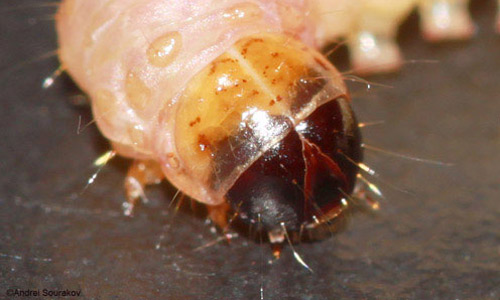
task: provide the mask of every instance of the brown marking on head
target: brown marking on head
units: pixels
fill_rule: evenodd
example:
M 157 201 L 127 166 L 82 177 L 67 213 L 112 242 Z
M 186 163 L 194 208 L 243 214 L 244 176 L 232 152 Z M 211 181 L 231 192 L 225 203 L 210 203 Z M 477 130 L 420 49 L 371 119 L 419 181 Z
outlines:
M 232 63 L 236 63 L 237 61 L 236 59 L 228 58 L 224 58 L 226 59 L 218 60 L 217 60 L 211 63 L 211 67 L 209 73 L 209 75 L 213 75 L 216 71 L 217 67 L 218 64 L 223 63 L 231 62 Z
M 201 121 L 200 117 L 198 115 L 194 120 L 189 123 L 189 126 L 192 127 Z
M 215 89 L 215 95 L 219 95 L 221 92 L 225 92 L 228 90 L 225 88 L 219 88 Z
M 208 138 L 203 134 L 199 134 L 198 137 L 198 144 L 200 151 L 204 152 L 204 151 L 208 150 L 211 151 L 211 144 Z
M 243 46 L 243 48 L 247 48 L 252 44 L 258 42 L 263 42 L 265 41 L 261 38 L 253 38 L 246 42 Z
M 217 64 L 214 62 L 212 62 L 211 65 L 210 72 L 209 70 L 209 75 L 213 75 L 215 73 Z

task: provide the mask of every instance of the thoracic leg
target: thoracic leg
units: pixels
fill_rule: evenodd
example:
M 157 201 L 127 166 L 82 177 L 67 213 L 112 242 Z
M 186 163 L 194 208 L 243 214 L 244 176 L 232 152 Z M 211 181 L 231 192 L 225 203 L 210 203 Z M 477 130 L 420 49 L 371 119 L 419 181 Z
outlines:
M 230 209 L 230 207 L 227 203 L 223 203 L 223 204 L 215 206 L 211 205 L 207 205 L 208 215 L 208 216 L 217 226 L 223 230 L 227 230 L 228 222 L 228 215 L 227 215 Z
M 385 72 L 397 70 L 402 62 L 401 54 L 395 40 L 398 27 L 401 23 L 416 6 L 418 0 L 311 0 L 311 13 L 317 24 L 316 39 L 320 47 L 328 43 L 343 38 L 347 39 L 347 43 L 349 48 L 352 64 L 356 73 L 368 73 Z
M 398 70 L 402 63 L 402 57 L 398 46 L 395 40 L 398 28 L 400 24 L 408 15 L 414 6 L 416 1 L 410 0 L 397 1 L 377 0 L 362 0 L 356 27 L 348 38 L 348 44 L 350 48 L 352 62 L 355 69 L 362 73 L 384 72 Z
M 466 39 L 473 35 L 475 31 L 475 27 L 470 17 L 468 10 L 468 6 L 469 0 L 419 0 L 419 10 L 423 35 L 428 40 L 433 41 L 453 39 Z
M 134 207 L 139 199 L 142 199 L 145 203 L 147 200 L 144 191 L 145 186 L 147 185 L 160 183 L 164 176 L 158 163 L 153 161 L 147 160 L 149 161 L 134 161 L 130 167 L 124 182 L 127 198 L 127 202 L 123 203 L 124 209 L 124 215 L 132 215 Z

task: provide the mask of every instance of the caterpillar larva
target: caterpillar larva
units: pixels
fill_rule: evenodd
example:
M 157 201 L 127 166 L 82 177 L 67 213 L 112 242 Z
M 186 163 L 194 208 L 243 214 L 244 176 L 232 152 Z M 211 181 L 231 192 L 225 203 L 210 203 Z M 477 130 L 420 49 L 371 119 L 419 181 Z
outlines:
M 123 197 L 121 186 L 126 160 L 115 161 L 105 168 L 91 187 L 81 194 L 82 182 L 90 161 L 108 148 L 92 125 L 77 136 L 78 115 L 83 114 L 82 125 L 91 120 L 86 109 L 74 108 L 70 96 L 76 93 L 63 75 L 48 91 L 39 87 L 42 80 L 57 67 L 55 59 L 35 62 L 11 72 L 0 71 L 2 138 L 0 225 L 3 233 L 0 243 L 0 293 L 11 287 L 28 288 L 81 289 L 84 298 L 154 299 L 298 299 L 498 299 L 496 277 L 498 200 L 498 79 L 499 69 L 498 38 L 491 33 L 496 1 L 473 1 L 473 15 L 478 25 L 478 36 L 470 42 L 432 45 L 419 40 L 416 17 L 403 27 L 401 44 L 405 57 L 439 60 L 439 64 L 414 66 L 403 69 L 403 73 L 372 79 L 395 88 L 372 88 L 368 91 L 353 92 L 353 106 L 361 121 L 385 120 L 385 125 L 363 130 L 363 140 L 401 153 L 418 153 L 458 163 L 455 167 L 432 169 L 367 153 L 366 163 L 381 173 L 387 182 L 418 192 L 417 198 L 386 189 L 387 203 L 382 203 L 382 212 L 375 217 L 357 216 L 344 234 L 316 243 L 295 245 L 315 274 L 296 266 L 292 252 L 285 251 L 280 260 L 274 260 L 268 266 L 266 248 L 242 239 L 193 251 L 194 247 L 205 245 L 220 237 L 199 219 L 187 217 L 181 212 L 174 216 L 164 202 L 164 186 L 147 190 L 150 202 L 139 210 L 132 219 L 124 218 L 118 209 Z M 13 0 L 4 5 L 10 6 L 24 5 L 14 16 L 2 12 L 0 49 L 3 67 L 9 67 L 56 49 L 52 21 L 31 22 L 30 18 L 42 19 L 51 12 L 25 8 L 40 2 Z M 159 248 L 155 248 L 161 235 L 165 236 Z M 333 8 L 332 17 L 342 15 Z
M 143 194 L 144 185 L 159 182 L 164 176 L 182 192 L 208 206 L 210 217 L 221 226 L 227 225 L 227 211 L 232 210 L 245 222 L 259 225 L 269 233 L 271 241 L 283 242 L 286 231 L 297 232 L 328 222 L 342 214 L 354 189 L 358 168 L 370 169 L 361 163 L 362 153 L 358 124 L 349 105 L 349 96 L 340 73 L 315 50 L 336 37 L 348 37 L 354 67 L 374 71 L 385 71 L 399 68 L 401 58 L 394 39 L 398 25 L 417 4 L 422 15 L 424 35 L 430 39 L 465 38 L 474 33 L 464 0 L 393 1 L 381 0 L 341 1 L 258 1 L 210 1 L 68 0 L 61 3 L 56 19 L 59 42 L 59 55 L 62 66 L 89 96 L 97 125 L 118 154 L 135 159 L 125 182 L 128 199 L 126 214 L 130 214 L 135 203 Z

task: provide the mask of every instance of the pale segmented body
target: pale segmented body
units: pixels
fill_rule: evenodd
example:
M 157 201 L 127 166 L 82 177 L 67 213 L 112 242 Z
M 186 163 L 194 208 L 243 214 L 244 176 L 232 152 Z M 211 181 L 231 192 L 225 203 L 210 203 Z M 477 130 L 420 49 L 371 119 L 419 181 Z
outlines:
M 224 196 L 241 174 L 265 151 L 283 137 L 287 129 L 268 120 L 269 116 L 284 115 L 293 125 L 297 125 L 328 99 L 343 97 L 347 106 L 348 96 L 340 74 L 314 50 L 339 37 L 348 37 L 355 66 L 381 72 L 398 67 L 401 61 L 398 49 L 393 40 L 398 24 L 418 4 L 424 16 L 424 29 L 428 38 L 465 37 L 473 31 L 465 10 L 466 0 L 416 1 L 363 0 L 355 1 L 342 0 L 314 1 L 299 0 L 277 1 L 251 0 L 200 1 L 126 0 L 116 1 L 86 0 L 68 0 L 63 2 L 57 17 L 57 24 L 60 40 L 60 56 L 63 66 L 90 97 L 97 124 L 119 154 L 141 160 L 148 160 L 160 165 L 165 176 L 183 192 L 201 202 L 212 205 L 224 204 Z M 296 83 L 310 76 L 326 81 L 316 95 L 297 107 L 293 97 L 302 92 Z M 215 150 L 227 138 L 235 161 L 230 170 L 221 170 L 221 161 L 229 159 Z M 230 142 L 243 123 L 256 131 L 263 123 L 262 134 L 247 142 L 244 136 L 235 138 L 236 146 Z M 234 147 L 245 148 L 243 158 L 236 154 Z M 256 41 L 268 46 L 255 46 Z M 247 100 L 242 104 L 233 99 Z M 272 56 L 262 55 L 269 50 Z

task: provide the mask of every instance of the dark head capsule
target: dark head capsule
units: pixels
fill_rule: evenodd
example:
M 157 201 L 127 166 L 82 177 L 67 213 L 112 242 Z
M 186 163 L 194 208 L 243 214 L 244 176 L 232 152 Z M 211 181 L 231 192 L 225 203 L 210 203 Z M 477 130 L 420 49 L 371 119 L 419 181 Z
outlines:
M 280 141 L 268 150 L 241 175 L 227 194 L 227 199 L 233 208 L 244 222 L 258 224 L 263 229 L 269 232 L 277 230 L 284 224 L 288 231 L 298 231 L 315 223 L 325 222 L 337 216 L 342 210 L 343 202 L 353 191 L 357 173 L 356 163 L 362 160 L 361 139 L 356 119 L 346 99 L 342 97 L 330 101 L 320 106 L 304 120 L 297 125 Z

